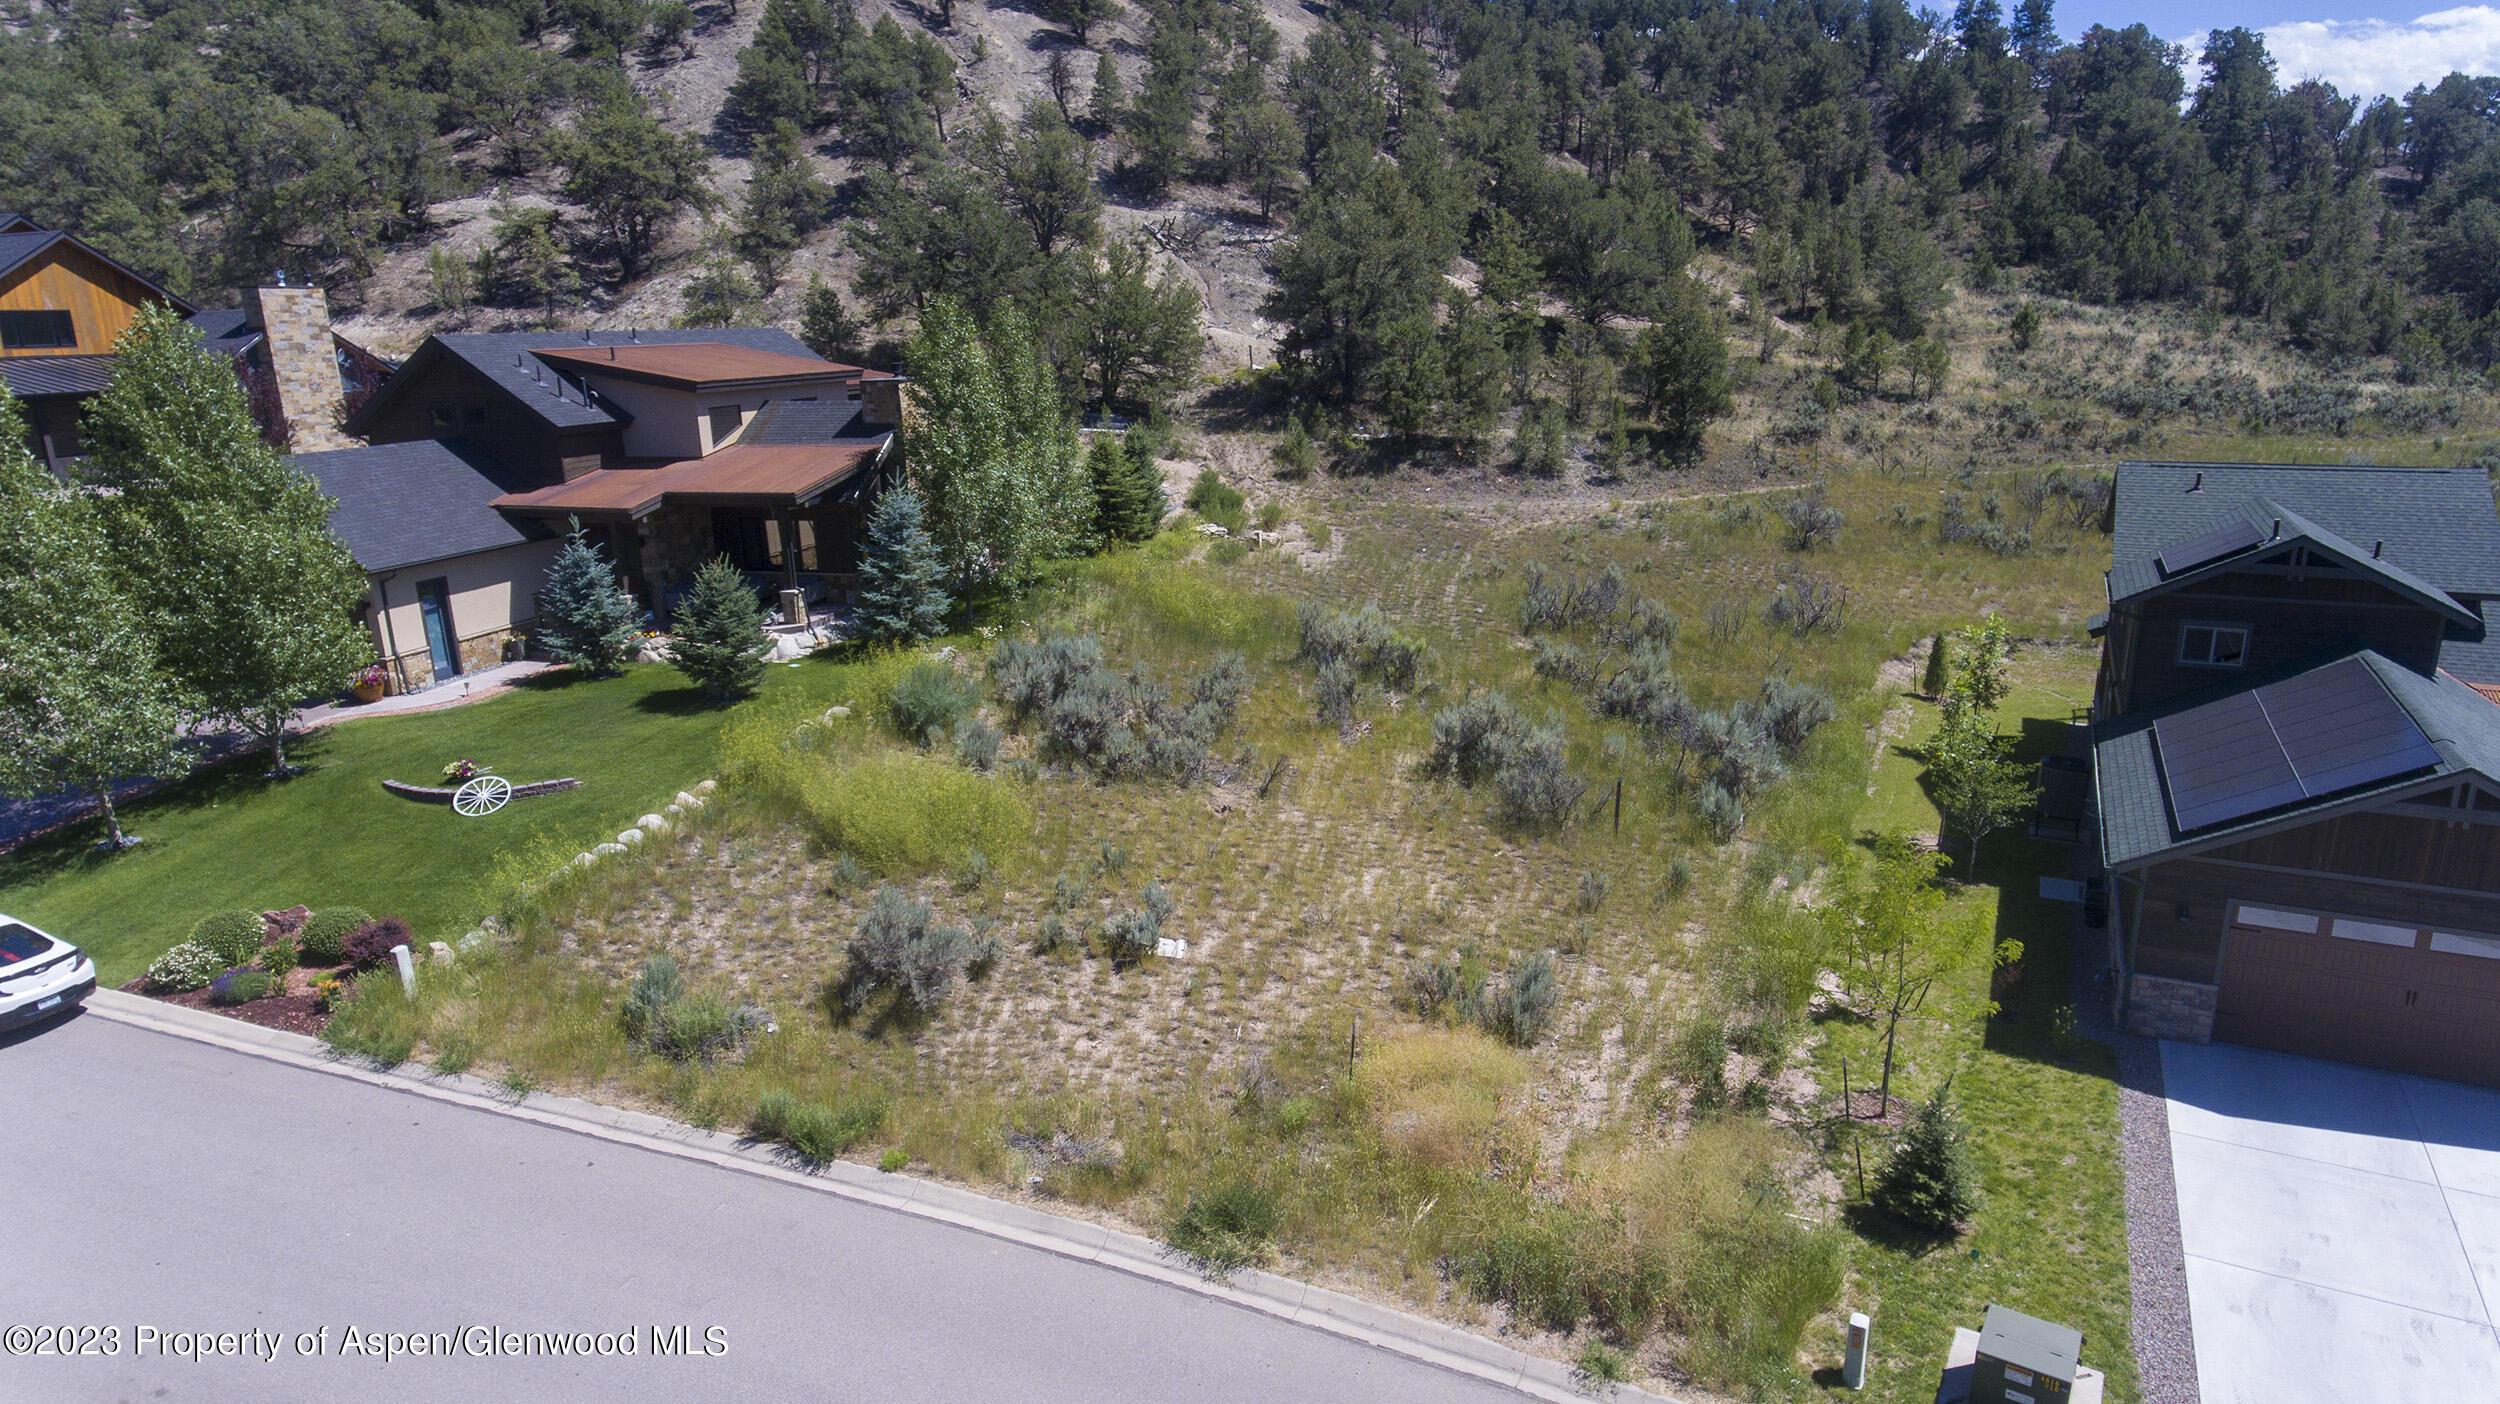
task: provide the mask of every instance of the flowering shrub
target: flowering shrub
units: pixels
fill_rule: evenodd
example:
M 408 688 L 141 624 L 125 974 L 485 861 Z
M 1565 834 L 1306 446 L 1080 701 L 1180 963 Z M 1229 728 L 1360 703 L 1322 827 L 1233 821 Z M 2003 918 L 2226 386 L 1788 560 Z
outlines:
M 380 687 L 386 684 L 388 675 L 384 666 L 377 662 L 356 672 L 351 679 L 351 685 L 358 687 Z
M 349 934 L 342 944 L 347 965 L 359 971 L 386 963 L 392 959 L 391 952 L 394 946 L 413 943 L 413 933 L 404 921 L 394 916 L 385 916 L 368 922 Z
M 238 1005 L 267 996 L 271 991 L 272 982 L 268 973 L 249 967 L 226 970 L 209 985 L 211 1003 L 222 1006 Z
M 347 981 L 337 972 L 314 976 L 310 982 L 310 991 L 315 998 L 316 1012 L 330 1013 L 347 987 Z
M 483 772 L 485 768 L 481 763 L 471 759 L 463 758 L 452 761 L 445 766 L 442 773 L 445 779 L 454 783 L 465 782 Z
M 215 953 L 197 942 L 186 941 L 171 948 L 158 958 L 145 973 L 150 987 L 171 992 L 184 992 L 197 989 L 209 983 L 226 965 Z

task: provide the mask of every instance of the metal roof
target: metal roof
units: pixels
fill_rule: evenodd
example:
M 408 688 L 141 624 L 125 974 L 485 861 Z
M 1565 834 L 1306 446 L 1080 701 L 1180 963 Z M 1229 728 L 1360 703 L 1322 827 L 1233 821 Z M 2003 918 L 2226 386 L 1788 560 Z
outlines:
M 559 518 L 572 515 L 609 518 L 644 516 L 668 501 L 687 503 L 754 503 L 779 506 L 804 506 L 814 503 L 876 461 L 889 441 L 881 440 L 833 445 L 733 445 L 702 458 L 654 461 L 598 470 L 561 484 L 497 498 L 494 505 L 505 510 Z
M 2259 498 L 2295 512 L 2315 527 L 2356 545 L 2366 558 L 2375 544 L 2381 564 L 2453 596 L 2500 595 L 2500 512 L 2495 512 L 2490 479 L 2475 469 L 2154 462 L 2135 462 L 2117 468 L 2110 597 L 2122 600 L 2164 581 L 2155 559 L 2164 552 L 2248 518 Z
M 2465 771 L 2500 783 L 2500 707 L 2451 673 L 2428 678 L 2369 650 L 2295 664 L 2254 683 L 2231 682 L 2100 723 L 2094 728 L 2094 757 L 2104 859 L 2113 868 L 2132 867 L 2171 851 L 2216 846 Z M 2290 766 L 2296 779 L 2304 762 L 2320 787 L 2341 781 L 2341 788 L 2312 791 L 2305 784 L 2267 808 L 2204 815 L 2190 806 L 2183 824 L 2165 762 L 2174 760 L 2156 734 L 2169 721 L 2224 702 L 2242 707 L 2236 699 L 2322 674 L 2329 682 L 2297 685 L 2285 696 L 2319 706 L 2352 697 L 2349 665 L 2365 669 L 2401 716 L 2405 732 L 2356 728 L 2350 736 L 2330 715 L 2289 715 L 2285 721 L 2302 753 Z M 2387 768 L 2407 754 L 2410 734 L 2419 734 L 2426 762 L 2396 772 Z
M 329 526 L 366 572 L 380 572 L 545 539 L 552 534 L 542 525 L 506 517 L 491 505 L 519 481 L 489 454 L 457 441 L 426 440 L 292 456 L 292 461 L 335 500 Z
M 2154 723 L 2156 750 L 2177 829 L 2187 832 L 2424 768 L 2437 762 L 2425 736 L 2364 664 L 2349 657 L 2285 680 L 2236 693 Z
M 111 354 L 49 357 L 35 356 L 0 357 L 0 377 L 20 399 L 94 395 L 106 388 L 115 360 Z
M 859 369 L 808 355 L 795 355 L 721 342 L 707 341 L 669 345 L 641 344 L 540 348 L 534 353 L 542 359 L 594 377 L 608 377 L 697 391 L 793 380 L 835 380 L 858 377 Z
M 439 357 L 454 357 L 549 425 L 558 428 L 595 427 L 629 422 L 631 416 L 572 384 L 533 353 L 542 350 L 578 351 L 589 346 L 723 344 L 807 359 L 829 368 L 836 364 L 819 359 L 791 334 L 776 327 L 580 332 L 557 331 L 434 335 L 428 339 L 347 423 L 347 432 L 356 434 L 396 397 L 398 390 Z

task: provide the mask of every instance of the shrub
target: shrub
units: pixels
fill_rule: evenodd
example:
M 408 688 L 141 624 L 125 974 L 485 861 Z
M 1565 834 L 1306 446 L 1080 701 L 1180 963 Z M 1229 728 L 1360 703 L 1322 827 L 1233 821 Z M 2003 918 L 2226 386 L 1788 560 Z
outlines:
M 1359 674 L 1375 677 L 1387 687 L 1402 690 L 1411 688 L 1420 676 L 1427 651 L 1421 641 L 1397 632 L 1374 602 L 1355 612 L 1329 610 L 1307 601 L 1296 612 L 1301 639 L 1296 659 L 1323 669 L 1332 663 L 1341 663 Z
M 913 667 L 895 687 L 888 698 L 888 714 L 899 735 L 925 748 L 967 714 L 978 700 L 975 685 L 946 664 L 927 659 Z
M 1559 725 L 1532 728 L 1525 737 L 1509 748 L 1496 775 L 1498 810 L 1504 821 L 1531 827 L 1555 827 L 1572 817 L 1586 789 L 1586 783 L 1568 771 L 1564 735 Z
M 1485 1018 L 1491 1030 L 1515 1046 L 1524 1047 L 1533 1043 L 1550 1024 L 1557 993 L 1554 983 L 1554 961 L 1549 953 L 1538 950 L 1512 970 L 1501 988 L 1486 1001 Z
M 998 729 L 980 717 L 968 717 L 956 723 L 954 733 L 955 756 L 959 763 L 975 771 L 987 773 L 994 769 L 999 755 L 1002 737 Z
M 659 1007 L 646 1030 L 645 1042 L 656 1053 L 673 1060 L 709 1059 L 735 1049 L 750 1029 L 752 1023 L 744 1011 L 734 1009 L 716 997 L 703 994 L 682 994 Z
M 393 947 L 414 944 L 413 932 L 401 918 L 387 915 L 366 922 L 348 934 L 343 943 L 343 962 L 358 971 L 391 962 Z
M 806 1102 L 790 1108 L 781 1139 L 793 1151 L 806 1160 L 821 1166 L 876 1134 L 884 1126 L 884 1108 L 874 1104 L 852 1104 L 837 1108 Z
M 266 933 L 266 922 L 256 911 L 232 909 L 212 913 L 202 918 L 190 931 L 189 941 L 215 953 L 227 966 L 238 966 L 250 963 L 263 945 Z
M 947 763 L 905 753 L 886 753 L 812 771 L 801 779 L 800 796 L 804 809 L 828 846 L 847 852 L 871 868 L 890 873 L 941 868 L 962 860 L 974 847 L 996 856 L 1018 852 L 1030 830 L 1033 817 L 1020 792 L 998 781 Z
M 779 1141 L 785 1138 L 792 1117 L 798 1106 L 794 1097 L 785 1089 L 775 1088 L 765 1092 L 758 1100 L 748 1122 L 748 1132 L 751 1139 L 761 1142 Z
M 1498 692 L 1476 694 L 1435 714 L 1433 721 L 1433 747 L 1425 767 L 1431 775 L 1453 778 L 1469 788 L 1495 774 L 1507 753 L 1528 733 L 1527 725 L 1506 697 Z
M 878 1168 L 883 1173 L 896 1173 L 906 1168 L 910 1161 L 910 1153 L 899 1147 L 889 1147 L 879 1157 Z
M 935 925 L 929 904 L 882 883 L 873 897 L 871 909 L 846 947 L 847 966 L 839 984 L 842 1005 L 851 1012 L 862 1008 L 878 990 L 892 988 L 911 1009 L 925 1014 L 937 1008 L 972 957 L 971 934 L 963 927 Z
M 1352 726 L 1357 713 L 1361 685 L 1356 671 L 1343 660 L 1332 660 L 1319 667 L 1314 684 L 1314 712 L 1320 722 L 1343 730 Z
M 1780 512 L 1784 525 L 1784 542 L 1789 550 L 1808 553 L 1817 545 L 1835 540 L 1843 525 L 1843 514 L 1828 505 L 1821 486 L 1817 485 L 1806 492 L 1783 503 Z
M 1784 758 L 1794 759 L 1815 730 L 1838 715 L 1838 707 L 1825 689 L 1779 677 L 1765 679 L 1758 701 L 1743 705 Z
M 209 986 L 211 1003 L 222 1006 L 234 1006 L 262 998 L 270 993 L 271 980 L 267 973 L 250 967 L 227 970 L 215 978 Z
M 1213 468 L 1202 470 L 1185 496 L 1185 507 L 1205 519 L 1223 526 L 1231 533 L 1238 534 L 1246 527 L 1245 500 L 1241 493 L 1227 485 Z
M 345 940 L 348 935 L 371 920 L 370 915 L 356 908 L 327 908 L 311 914 L 299 932 L 299 953 L 303 964 L 330 966 L 345 961 Z
M 1406 974 L 1406 988 L 1419 1014 L 1426 1019 L 1432 1018 L 1460 993 L 1460 966 L 1455 959 L 1433 959 L 1418 958 L 1410 960 Z
M 1847 590 L 1837 579 L 1794 568 L 1780 571 L 1775 592 L 1765 611 L 1767 619 L 1799 636 L 1817 631 L 1838 632 L 1844 622 Z
M 1235 1180 L 1206 1193 L 1193 1192 L 1165 1232 L 1168 1246 L 1210 1279 L 1220 1280 L 1241 1269 L 1265 1264 L 1272 1255 L 1272 1242 L 1282 1219 L 1274 1193 L 1249 1181 Z
M 201 988 L 215 978 L 227 965 L 215 952 L 195 942 L 187 941 L 172 947 L 156 959 L 146 970 L 146 980 L 152 988 L 172 992 L 185 992 Z
M 1642 599 L 1635 602 L 1623 631 L 1627 642 L 1635 646 L 1646 644 L 1654 645 L 1663 650 L 1672 647 L 1680 628 L 1680 621 L 1670 610 L 1654 601 Z
M 641 965 L 620 1006 L 620 1019 L 628 1038 L 638 1042 L 644 1041 L 658 1021 L 662 1010 L 685 992 L 679 964 L 665 952 L 648 957 Z
M 1914 1114 L 1903 1141 L 1887 1163 L 1871 1197 L 1878 1208 L 1913 1227 L 1935 1233 L 1952 1233 L 1974 1217 L 1984 1202 L 1980 1174 L 1967 1149 L 1967 1131 L 1949 1099 L 1950 1079 Z
M 263 948 L 256 958 L 256 964 L 270 975 L 280 993 L 284 992 L 287 977 L 296 967 L 299 961 L 297 944 L 293 937 L 282 936 Z
M 1139 666 L 1122 675 L 1103 665 L 1100 642 L 1091 636 L 1059 636 L 1036 644 L 1010 640 L 990 661 L 990 675 L 1002 702 L 1020 722 L 1039 717 L 1048 749 L 1090 767 L 1102 779 L 1115 779 L 1151 773 L 1187 783 L 1201 774 L 1215 739 L 1231 727 L 1248 688 L 1246 664 L 1238 652 L 1217 652 L 1206 671 L 1190 680 L 1184 702 Z
M 1114 915 L 1104 926 L 1103 937 L 1106 957 L 1118 968 L 1126 968 L 1156 954 L 1163 923 L 1173 910 L 1174 903 L 1159 882 L 1150 882 L 1141 894 L 1140 906 Z
M 1471 1029 L 1431 1029 L 1400 1035 L 1374 1043 L 1359 1063 L 1356 1084 L 1363 1108 L 1384 1146 L 1396 1154 L 1419 1164 L 1473 1174 L 1482 1174 L 1498 1151 L 1514 1149 L 1504 1140 L 1505 1134 L 1531 1135 L 1524 1122 L 1505 1132 L 1504 1117 L 1527 1083 L 1527 1066 L 1519 1054 Z
M 1601 1338 L 1591 1337 L 1583 1346 L 1573 1364 L 1572 1377 L 1575 1390 L 1590 1395 L 1612 1392 L 1614 1386 L 1630 1381 L 1632 1373 L 1631 1361 L 1624 1353 L 1611 1347 Z
M 1723 844 L 1732 840 L 1742 829 L 1746 816 L 1742 801 L 1715 782 L 1704 782 L 1695 795 L 1695 809 L 1713 841 Z
M 1535 646 L 1534 669 L 1537 675 L 1562 681 L 1575 687 L 1587 688 L 1595 682 L 1595 661 L 1587 651 L 1568 641 L 1556 639 L 1538 639 Z
M 1593 914 L 1600 909 L 1611 892 L 1612 880 L 1605 875 L 1594 871 L 1583 871 L 1579 877 L 1573 904 L 1574 910 L 1582 914 Z

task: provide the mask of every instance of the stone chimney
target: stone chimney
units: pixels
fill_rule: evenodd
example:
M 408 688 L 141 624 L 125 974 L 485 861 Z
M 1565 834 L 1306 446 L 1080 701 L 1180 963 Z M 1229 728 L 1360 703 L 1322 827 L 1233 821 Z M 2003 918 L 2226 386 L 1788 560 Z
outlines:
M 861 416 L 866 423 L 873 426 L 898 426 L 900 421 L 902 379 L 898 377 L 864 379 L 860 387 L 862 395 Z
M 276 286 L 245 289 L 242 295 L 246 324 L 262 333 L 268 366 L 273 375 L 278 407 L 291 432 L 290 449 L 295 452 L 314 452 L 358 446 L 341 429 L 343 392 L 324 291 L 317 287 L 289 287 L 281 274 Z

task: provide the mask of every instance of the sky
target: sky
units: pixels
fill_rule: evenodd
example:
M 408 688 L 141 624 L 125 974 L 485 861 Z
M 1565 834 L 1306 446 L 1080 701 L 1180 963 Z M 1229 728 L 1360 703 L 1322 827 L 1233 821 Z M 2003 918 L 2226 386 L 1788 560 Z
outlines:
M 2262 31 L 2283 87 L 2310 77 L 2324 78 L 2348 96 L 2401 95 L 2417 84 L 2434 84 L 2452 70 L 2476 74 L 2500 74 L 2500 4 L 2442 7 L 2427 0 L 2060 0 L 2054 11 L 2058 29 L 2070 39 L 2096 23 L 2119 27 L 2142 21 L 2161 36 L 2189 44 L 2192 60 L 2210 30 L 2242 26 Z

